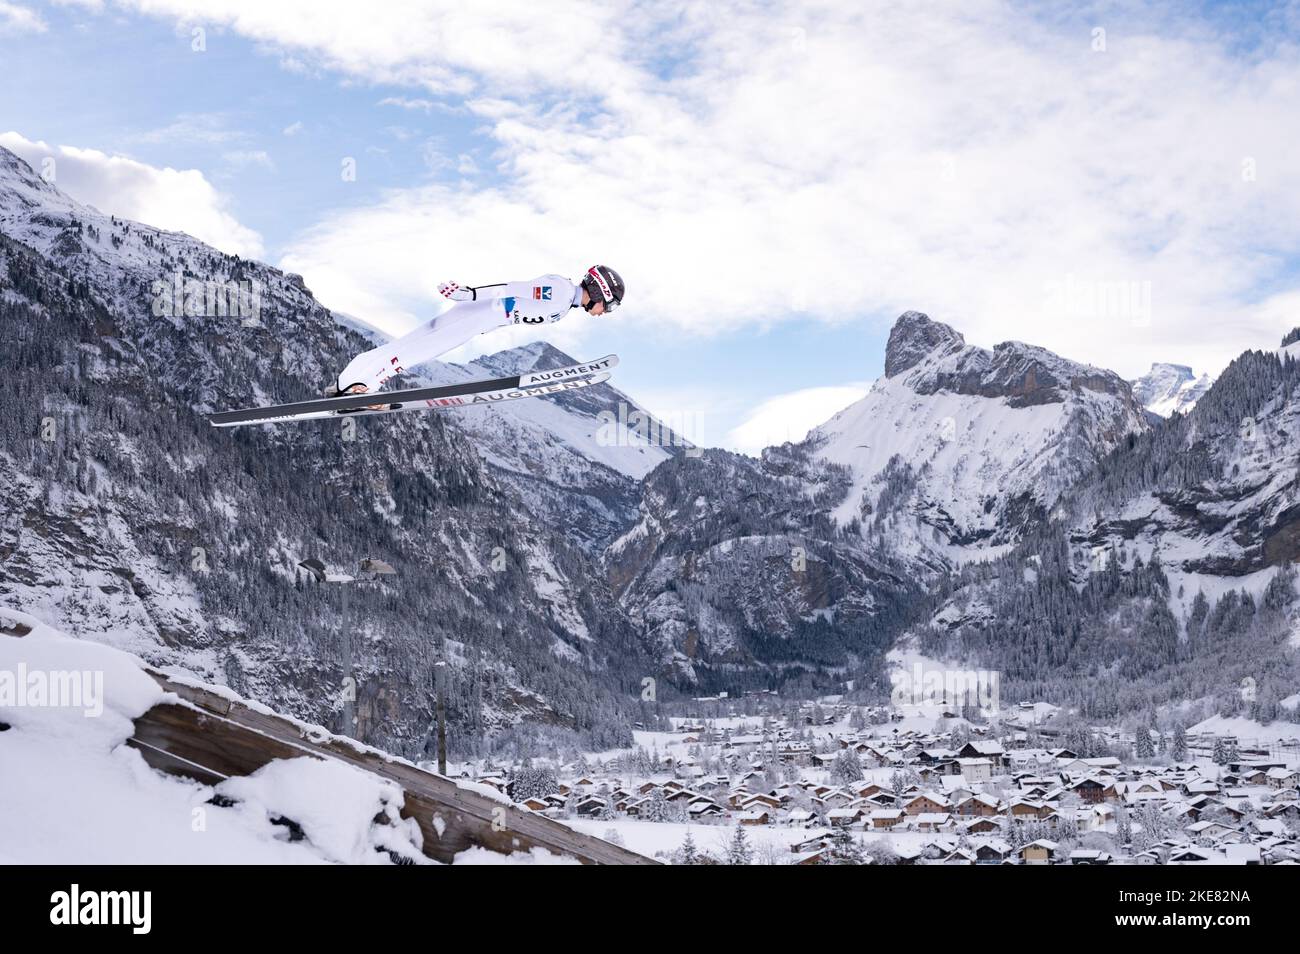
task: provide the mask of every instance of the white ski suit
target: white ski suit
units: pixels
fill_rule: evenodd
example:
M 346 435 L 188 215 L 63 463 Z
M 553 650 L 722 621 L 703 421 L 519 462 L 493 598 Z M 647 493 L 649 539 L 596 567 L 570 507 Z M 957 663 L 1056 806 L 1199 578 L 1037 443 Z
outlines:
M 462 345 L 476 336 L 510 324 L 538 324 L 557 321 L 581 302 L 581 287 L 558 275 L 544 275 L 529 281 L 456 289 L 457 294 L 471 294 L 470 300 L 459 300 L 454 306 L 403 336 L 359 355 L 350 362 L 337 379 L 340 392 L 357 383 L 365 384 L 370 391 L 379 390 L 390 378 Z

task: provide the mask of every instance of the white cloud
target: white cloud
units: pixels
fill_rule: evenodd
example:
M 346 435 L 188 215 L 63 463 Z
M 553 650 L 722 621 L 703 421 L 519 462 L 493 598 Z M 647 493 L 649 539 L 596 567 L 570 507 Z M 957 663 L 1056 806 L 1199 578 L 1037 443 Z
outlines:
M 756 454 L 763 448 L 784 443 L 800 441 L 815 427 L 825 422 L 836 413 L 863 397 L 868 391 L 868 385 L 847 385 L 804 389 L 776 396 L 765 401 L 752 411 L 744 421 L 731 430 L 727 436 L 726 447 L 746 453 Z
M 32 141 L 13 131 L 0 134 L 0 144 L 39 169 L 47 156 L 55 159 L 55 185 L 69 195 L 102 211 L 170 230 L 183 231 L 228 253 L 257 259 L 265 252 L 259 234 L 240 224 L 226 208 L 226 200 L 199 171 L 155 167 L 121 156 L 111 156 L 97 150 Z
M 282 134 L 286 136 L 294 136 L 303 131 L 304 125 L 302 121 L 295 121 L 295 122 L 286 127 L 282 130 Z
M 410 110 L 419 110 L 427 113 L 431 111 L 435 106 L 434 102 L 428 99 L 399 97 L 387 97 L 380 100 L 378 104 L 382 106 L 387 105 L 395 106 Z
M 1021 5 L 979 0 L 950 13 L 942 6 L 831 3 L 774 18 L 771 8 L 742 3 L 643 5 L 572 0 L 542 16 L 524 0 L 474 4 L 419 2 L 364 6 L 310 2 L 130 0 L 130 7 L 227 26 L 291 57 L 363 81 L 463 96 L 495 145 L 500 185 L 479 192 L 427 185 L 386 195 L 375 205 L 327 215 L 296 243 L 288 259 L 331 304 L 384 322 L 446 274 L 488 281 L 608 261 L 630 284 L 623 320 L 708 335 L 805 312 L 832 322 L 917 307 L 962 329 L 977 344 L 1017 337 L 1133 375 L 1162 359 L 1214 370 L 1246 346 L 1270 347 L 1292 319 L 1258 306 L 1286 276 L 1287 256 L 1300 242 L 1300 82 L 1300 48 L 1268 34 L 1244 57 L 1228 31 L 1203 26 L 1161 6 L 1095 14 L 1108 33 L 1105 53 L 1092 50 L 1094 20 L 1034 21 Z M 1120 282 L 1149 291 L 1150 314 L 1056 297 L 1053 288 Z
M 48 28 L 44 20 L 38 13 L 27 7 L 12 3 L 7 0 L 0 0 L 0 35 L 27 33 L 45 33 Z

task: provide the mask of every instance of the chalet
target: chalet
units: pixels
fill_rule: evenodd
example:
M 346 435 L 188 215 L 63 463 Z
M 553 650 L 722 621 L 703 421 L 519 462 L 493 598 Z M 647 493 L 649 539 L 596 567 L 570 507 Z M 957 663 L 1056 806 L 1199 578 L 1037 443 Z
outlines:
M 1040 839 L 1023 846 L 1018 853 L 1023 864 L 1033 864 L 1037 865 L 1050 864 L 1058 847 L 1057 843 L 1044 839 Z
M 863 821 L 865 814 L 861 809 L 851 808 L 837 808 L 826 813 L 826 819 L 829 826 L 836 828 L 843 828 L 860 826 Z
M 823 804 L 830 808 L 842 808 L 855 799 L 855 795 L 840 789 L 834 789 L 818 796 Z
M 918 831 L 936 832 L 953 828 L 953 816 L 949 813 L 923 813 L 914 817 L 915 825 Z
M 962 830 L 969 834 L 991 834 L 1001 832 L 1002 826 L 996 819 L 985 817 L 977 817 L 964 824 Z
M 1108 787 L 1096 778 L 1089 776 L 1076 781 L 1067 787 L 1086 804 L 1095 804 L 1103 801 Z
M 956 757 L 957 753 L 952 750 L 944 749 L 922 749 L 917 755 L 916 759 L 919 764 L 926 765 L 932 765 L 951 761 Z
M 1112 756 L 1102 757 L 1088 758 L 1081 760 L 1090 770 L 1107 771 L 1112 771 L 1120 768 L 1122 764 L 1118 758 Z
M 1285 824 L 1281 821 L 1263 818 L 1255 818 L 1250 823 L 1248 827 L 1250 831 L 1264 838 L 1272 837 L 1283 838 L 1288 838 L 1288 830 Z
M 1001 840 L 996 838 L 975 846 L 976 864 L 999 864 L 1004 863 L 1012 852 L 1011 845 Z
M 1222 799 L 1219 803 L 1219 807 L 1237 821 L 1243 820 L 1252 806 L 1250 800 L 1243 798 L 1238 799 Z
M 1266 772 L 1272 768 L 1287 768 L 1285 761 L 1272 761 L 1256 759 L 1251 760 L 1229 761 L 1226 766 L 1228 772 L 1243 777 L 1261 771 Z
M 1212 841 L 1222 839 L 1231 834 L 1237 833 L 1237 829 L 1214 821 L 1200 821 L 1184 827 L 1184 831 L 1192 838 L 1198 840 L 1204 839 Z
M 1087 812 L 1087 817 L 1084 827 L 1089 830 L 1104 831 L 1109 830 L 1116 817 L 1114 807 L 1102 803 L 1093 805 Z
M 1232 865 L 1262 865 L 1262 850 L 1260 845 L 1254 844 L 1228 844 L 1223 848 L 1226 858 L 1226 863 Z
M 804 828 L 811 827 L 816 821 L 816 816 L 812 812 L 805 810 L 795 810 L 788 813 L 784 819 L 785 824 L 791 827 L 797 827 Z
M 987 780 L 991 778 L 993 773 L 993 762 L 989 758 L 983 757 L 964 758 L 957 759 L 961 776 L 968 781 L 974 782 Z
M 624 810 L 626 815 L 633 818 L 642 816 L 646 810 L 649 803 L 653 801 L 653 797 L 644 797 L 629 802 Z
M 799 742 L 785 742 L 778 747 L 778 759 L 783 763 L 789 763 L 802 766 L 811 764 L 812 749 L 807 743 Z
M 944 795 L 954 804 L 961 802 L 975 795 L 974 787 L 967 786 L 965 779 L 959 776 L 945 776 L 939 780 Z
M 815 836 L 791 845 L 790 849 L 792 853 L 799 854 L 827 847 L 830 839 L 826 836 Z
M 1300 820 L 1300 801 L 1292 800 L 1283 800 L 1272 803 L 1264 808 L 1263 813 L 1267 818 L 1279 818 Z
M 766 810 L 756 810 L 754 811 L 748 811 L 732 816 L 742 825 L 766 825 L 771 824 L 772 817 L 770 811 Z
M 973 740 L 968 742 L 958 751 L 957 757 L 961 759 L 988 758 L 992 764 L 999 765 L 1003 764 L 1005 757 L 1005 751 L 1000 743 L 993 741 L 979 741 Z
M 709 799 L 705 798 L 699 798 L 689 804 L 687 811 L 690 818 L 702 818 L 719 816 L 724 814 L 724 810 L 721 806 Z
M 1017 798 L 1012 801 L 1006 813 L 1018 820 L 1039 818 L 1052 810 L 1050 806 L 1043 802 L 1021 798 Z
M 730 807 L 734 809 L 740 809 L 745 800 L 754 796 L 754 793 L 750 792 L 743 787 L 727 793 L 725 800 Z
M 791 863 L 795 865 L 817 865 L 829 862 L 830 858 L 830 852 L 828 847 L 823 847 L 807 852 L 797 854 L 795 858 Z
M 993 816 L 1000 813 L 1001 803 L 997 798 L 982 794 L 969 797 L 957 803 L 956 808 L 957 813 L 963 816 Z
M 934 794 L 920 794 L 903 802 L 903 807 L 906 814 L 915 816 L 924 813 L 949 812 L 951 805 L 945 797 Z
M 1207 864 L 1214 860 L 1215 854 L 1209 850 L 1188 845 L 1169 851 L 1167 863 L 1173 865 Z
M 608 809 L 608 803 L 604 798 L 594 795 L 590 795 L 581 799 L 575 807 L 576 813 L 581 816 L 588 817 L 600 815 Z
M 1113 859 L 1111 855 L 1103 851 L 1079 849 L 1071 852 L 1068 861 L 1072 865 L 1109 865 Z
M 1166 790 L 1157 779 L 1148 778 L 1122 783 L 1122 792 L 1128 800 L 1138 800 L 1136 796 L 1158 795 L 1163 796 Z
M 700 793 L 684 788 L 670 788 L 666 785 L 664 789 L 665 795 L 665 799 L 670 802 L 679 802 L 684 801 L 688 803 L 692 800 L 702 797 Z
M 869 818 L 871 828 L 877 830 L 891 829 L 903 821 L 906 816 L 902 810 L 896 809 L 880 809 L 870 813 Z
M 1284 789 L 1295 790 L 1300 788 L 1300 773 L 1286 768 L 1271 768 L 1265 774 L 1265 784 L 1274 789 Z
M 897 863 L 901 865 L 913 865 L 917 863 L 922 856 L 922 848 L 911 845 L 901 844 L 892 847 L 897 858 Z

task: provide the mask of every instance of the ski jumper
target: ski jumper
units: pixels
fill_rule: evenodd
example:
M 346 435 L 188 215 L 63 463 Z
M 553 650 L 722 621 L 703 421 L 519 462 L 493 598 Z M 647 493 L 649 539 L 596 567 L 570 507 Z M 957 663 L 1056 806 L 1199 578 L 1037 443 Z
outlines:
M 464 344 L 479 335 L 509 324 L 539 324 L 557 321 L 581 302 L 581 287 L 558 275 L 545 275 L 527 282 L 512 282 L 464 289 L 473 296 L 470 300 L 457 302 L 454 306 L 400 337 L 361 354 L 352 360 L 337 378 L 340 391 L 358 383 L 365 384 L 371 392 L 378 390 L 391 378 Z

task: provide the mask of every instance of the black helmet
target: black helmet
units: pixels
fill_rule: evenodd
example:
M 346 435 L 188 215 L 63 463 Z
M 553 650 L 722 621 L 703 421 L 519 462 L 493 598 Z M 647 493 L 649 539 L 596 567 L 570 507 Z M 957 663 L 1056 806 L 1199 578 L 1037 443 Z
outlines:
M 621 276 L 611 268 L 601 265 L 596 265 L 588 269 L 586 276 L 580 286 L 587 291 L 589 301 L 587 307 L 588 312 L 595 302 L 604 302 L 605 312 L 611 312 L 620 305 L 624 295 L 625 286 Z

